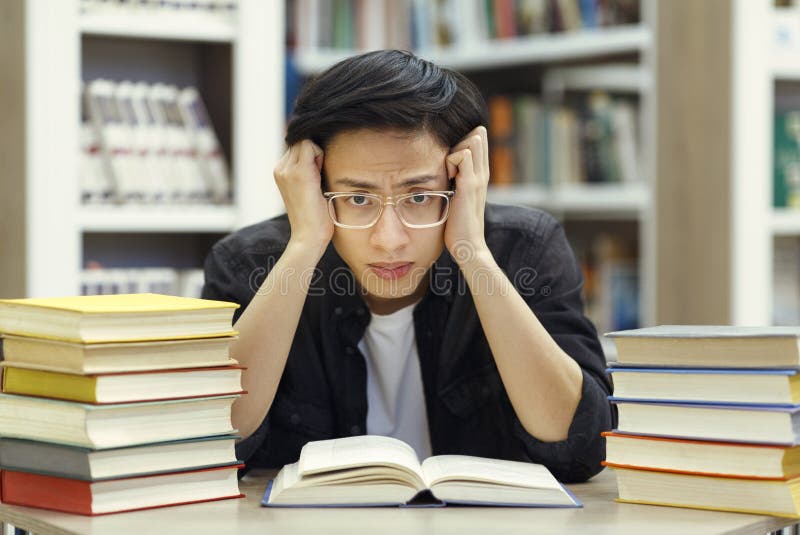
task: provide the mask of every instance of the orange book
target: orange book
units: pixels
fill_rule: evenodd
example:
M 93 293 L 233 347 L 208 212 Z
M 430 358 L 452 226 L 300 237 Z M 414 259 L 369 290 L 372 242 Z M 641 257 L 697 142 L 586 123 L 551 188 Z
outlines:
M 151 476 L 144 476 L 92 482 L 6 470 L 2 471 L 0 487 L 3 503 L 26 506 L 86 515 L 97 515 L 241 497 L 245 496 L 238 490 L 237 471 L 242 465 L 213 468 Z
M 494 185 L 501 185 L 516 182 L 515 170 L 514 135 L 513 106 L 511 98 L 505 95 L 497 95 L 490 98 L 488 105 L 490 118 L 488 135 L 490 152 L 490 183 Z

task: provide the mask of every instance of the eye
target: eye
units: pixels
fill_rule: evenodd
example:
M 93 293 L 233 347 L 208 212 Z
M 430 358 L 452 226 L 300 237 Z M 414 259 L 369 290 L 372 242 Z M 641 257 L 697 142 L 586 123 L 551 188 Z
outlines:
M 417 194 L 416 194 L 409 198 L 410 204 L 419 205 L 425 204 L 428 199 L 428 197 L 426 194 L 421 193 Z
M 369 201 L 367 197 L 363 195 L 354 195 L 350 197 L 350 201 L 353 205 L 358 206 L 364 206 L 369 203 Z

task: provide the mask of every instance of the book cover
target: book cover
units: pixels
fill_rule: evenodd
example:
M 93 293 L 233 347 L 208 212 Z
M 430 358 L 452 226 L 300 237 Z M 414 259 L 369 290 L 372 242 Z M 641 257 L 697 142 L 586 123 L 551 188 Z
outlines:
M 2 470 L 2 503 L 27 506 L 90 516 L 217 500 L 244 497 L 238 488 L 237 470 L 245 465 L 239 465 L 152 476 L 141 476 L 98 482 L 91 482 L 6 470 Z

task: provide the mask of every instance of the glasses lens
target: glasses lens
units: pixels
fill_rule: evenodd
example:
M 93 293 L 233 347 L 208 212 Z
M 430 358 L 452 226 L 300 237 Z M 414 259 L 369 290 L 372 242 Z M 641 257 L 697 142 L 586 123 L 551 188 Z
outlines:
M 431 225 L 439 223 L 443 221 L 447 214 L 448 202 L 448 198 L 444 195 L 432 193 L 419 193 L 403 199 L 397 205 L 398 210 L 404 220 L 411 225 Z
M 377 218 L 381 209 L 381 201 L 373 197 L 360 194 L 352 194 L 350 195 L 337 195 L 330 200 L 329 208 L 334 221 L 340 224 L 350 226 L 370 226 Z

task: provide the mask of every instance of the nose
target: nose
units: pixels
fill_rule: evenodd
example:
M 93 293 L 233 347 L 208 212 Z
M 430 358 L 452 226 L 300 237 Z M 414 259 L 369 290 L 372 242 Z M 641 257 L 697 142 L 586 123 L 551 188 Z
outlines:
M 408 234 L 407 229 L 400 219 L 393 205 L 386 205 L 379 219 L 371 229 L 370 241 L 370 245 L 388 252 L 394 252 L 400 250 L 410 242 L 410 238 Z

